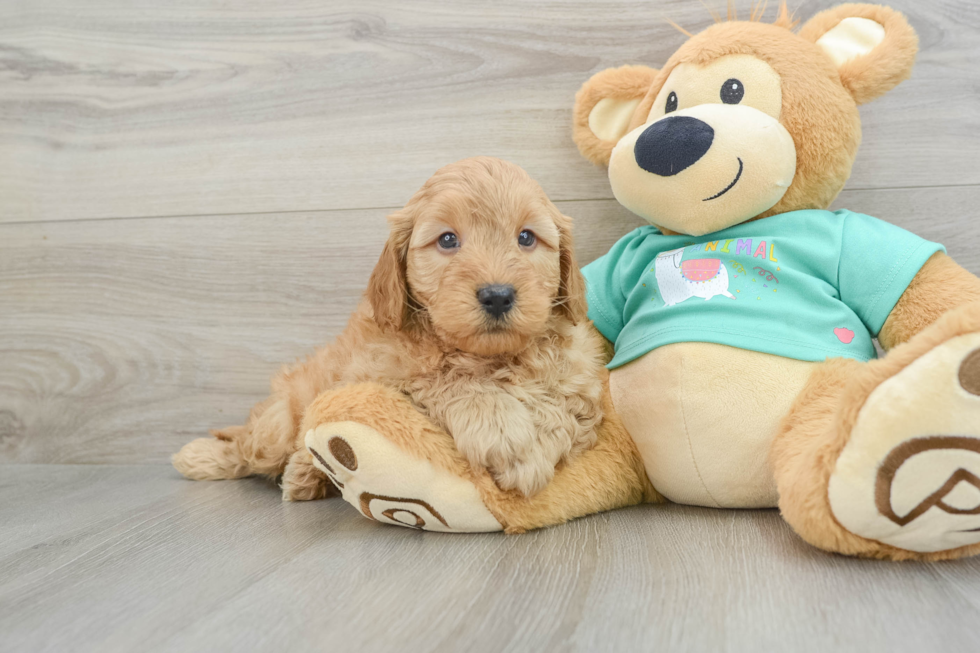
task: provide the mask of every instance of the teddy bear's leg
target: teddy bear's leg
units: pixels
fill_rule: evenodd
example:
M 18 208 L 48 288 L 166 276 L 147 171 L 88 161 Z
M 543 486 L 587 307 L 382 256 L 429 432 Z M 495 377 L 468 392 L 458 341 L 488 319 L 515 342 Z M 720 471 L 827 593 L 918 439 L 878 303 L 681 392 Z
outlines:
M 550 486 L 528 500 L 518 493 L 500 491 L 487 471 L 472 469 L 456 448 L 452 438 L 415 409 L 404 395 L 378 384 L 360 384 L 322 394 L 306 411 L 301 432 L 313 464 L 325 473 L 340 490 L 344 498 L 368 518 L 386 523 L 428 530 L 467 532 L 503 530 L 515 532 L 558 523 L 589 513 L 639 502 L 645 497 L 655 497 L 645 478 L 639 460 L 625 431 L 610 431 L 597 445 L 558 470 Z
M 780 496 L 779 503 L 783 516 L 806 541 L 830 551 L 879 558 L 936 560 L 980 554 L 980 305 L 973 304 L 950 312 L 904 344 L 894 347 L 885 358 L 867 363 L 841 359 L 830 360 L 815 370 L 774 440 L 771 458 Z
M 477 532 L 502 530 L 503 526 L 484 504 L 477 486 L 478 481 L 456 450 L 451 437 L 435 427 L 398 392 L 380 385 L 368 383 L 355 385 L 321 394 L 306 410 L 300 432 L 300 440 L 311 457 L 311 462 L 329 478 L 345 499 L 366 517 L 385 523 L 437 531 Z

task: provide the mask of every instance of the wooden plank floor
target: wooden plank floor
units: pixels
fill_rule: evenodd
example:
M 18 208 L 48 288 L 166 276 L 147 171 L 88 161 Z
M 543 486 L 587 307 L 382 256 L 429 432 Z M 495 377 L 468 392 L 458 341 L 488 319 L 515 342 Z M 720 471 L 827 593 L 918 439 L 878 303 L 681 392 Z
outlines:
M 188 482 L 164 466 L 12 465 L 0 469 L 0 650 L 9 651 L 330 651 L 630 651 L 653 650 L 732 651 L 980 651 L 980 558 L 946 564 L 884 563 L 826 555 L 800 542 L 774 511 L 715 511 L 679 506 L 642 506 L 579 520 L 574 523 L 521 536 L 424 533 L 370 522 L 341 500 L 283 504 L 272 486 L 259 480 L 207 483 Z
M 576 223 L 580 262 L 592 260 L 640 221 L 613 201 L 605 174 L 580 158 L 570 138 L 570 110 L 576 88 L 596 70 L 627 63 L 660 64 L 684 39 L 665 19 L 697 32 L 712 20 L 696 0 L 412 0 L 236 0 L 29 0 L 0 0 L 0 651 L 253 650 L 573 650 L 980 650 L 980 562 L 890 565 L 824 555 L 800 542 L 774 512 L 724 512 L 674 506 L 634 508 L 519 537 L 423 535 L 369 523 L 340 501 L 283 506 L 274 489 L 259 481 L 200 485 L 180 480 L 166 462 L 180 444 L 212 427 L 241 421 L 276 369 L 336 335 L 359 297 L 385 237 L 384 221 L 438 166 L 475 153 L 502 156 L 525 167 Z M 918 29 L 922 50 L 912 79 L 863 109 L 864 140 L 851 181 L 834 206 L 869 213 L 946 244 L 951 254 L 976 274 L 980 270 L 980 6 L 971 0 L 890 0 Z M 802 19 L 832 4 L 833 0 L 797 2 Z M 752 0 L 735 0 L 744 17 Z

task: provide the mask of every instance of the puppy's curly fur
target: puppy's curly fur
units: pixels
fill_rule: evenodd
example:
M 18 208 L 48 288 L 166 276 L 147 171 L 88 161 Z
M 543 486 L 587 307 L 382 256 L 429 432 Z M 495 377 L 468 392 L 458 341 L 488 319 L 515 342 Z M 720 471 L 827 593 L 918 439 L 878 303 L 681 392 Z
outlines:
M 335 490 L 312 463 L 299 431 L 305 409 L 320 393 L 357 382 L 381 382 L 406 394 L 423 414 L 452 435 L 459 449 L 473 465 L 489 468 L 502 489 L 516 489 L 528 496 L 540 490 L 552 479 L 557 463 L 594 444 L 601 412 L 603 341 L 588 324 L 583 280 L 573 255 L 570 219 L 562 215 L 533 180 L 518 166 L 484 156 L 458 162 L 438 170 L 401 210 L 388 217 L 391 231 L 362 303 L 337 341 L 272 378 L 272 396 L 253 408 L 247 424 L 212 432 L 213 437 L 194 440 L 173 457 L 175 468 L 191 479 L 225 479 L 257 474 L 282 477 L 284 499 L 318 499 Z M 491 283 L 512 286 L 516 292 L 512 308 L 497 319 L 477 299 L 477 290 Z

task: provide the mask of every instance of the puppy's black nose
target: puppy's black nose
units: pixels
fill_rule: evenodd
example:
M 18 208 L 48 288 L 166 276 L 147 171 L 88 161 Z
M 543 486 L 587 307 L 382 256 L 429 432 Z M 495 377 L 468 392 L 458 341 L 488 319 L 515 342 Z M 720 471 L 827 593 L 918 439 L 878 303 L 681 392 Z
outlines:
M 477 298 L 486 313 L 495 318 L 499 318 L 511 310 L 515 301 L 515 291 L 512 285 L 494 284 L 481 286 L 477 291 Z
M 700 160 L 709 149 L 713 141 L 714 132 L 711 126 L 699 119 L 687 116 L 676 116 L 660 119 L 644 130 L 635 143 L 634 150 L 635 160 L 641 169 L 659 176 L 671 176 L 677 174 Z

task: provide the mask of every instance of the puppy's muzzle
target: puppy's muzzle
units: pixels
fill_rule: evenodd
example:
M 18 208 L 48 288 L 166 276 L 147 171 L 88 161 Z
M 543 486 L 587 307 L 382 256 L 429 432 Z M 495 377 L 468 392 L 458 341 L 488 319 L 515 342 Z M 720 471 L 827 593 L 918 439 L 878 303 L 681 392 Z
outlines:
M 513 286 L 500 284 L 491 284 L 480 287 L 476 293 L 477 298 L 484 312 L 495 319 L 499 319 L 512 309 L 516 299 L 516 294 Z
M 705 122 L 690 116 L 665 117 L 655 122 L 645 129 L 637 139 L 634 148 L 634 154 L 637 165 L 642 169 L 653 174 L 665 177 L 675 175 L 699 161 L 709 150 L 714 139 L 714 129 Z

